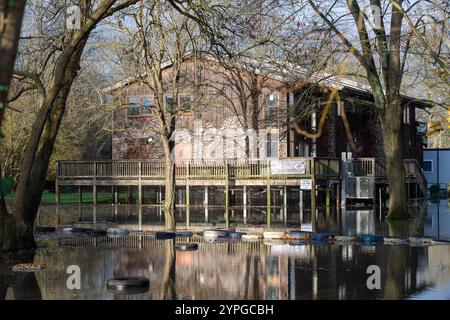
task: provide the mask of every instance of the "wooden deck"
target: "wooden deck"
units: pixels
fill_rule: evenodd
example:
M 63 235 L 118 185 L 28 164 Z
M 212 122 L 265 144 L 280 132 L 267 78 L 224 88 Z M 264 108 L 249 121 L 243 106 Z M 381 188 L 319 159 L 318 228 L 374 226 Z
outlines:
M 320 158 L 294 158 L 296 159 L 276 160 L 232 161 L 208 161 L 204 162 L 190 161 L 176 164 L 176 185 L 207 186 L 223 186 L 227 184 L 238 186 L 294 185 L 298 186 L 301 179 L 313 179 L 318 182 L 331 180 L 338 181 L 340 174 L 340 159 Z M 125 161 L 57 161 L 57 185 L 85 186 L 87 185 L 108 186 L 114 185 L 119 186 L 135 185 L 150 186 L 164 185 L 165 166 L 164 162 L 156 162 L 133 160 Z

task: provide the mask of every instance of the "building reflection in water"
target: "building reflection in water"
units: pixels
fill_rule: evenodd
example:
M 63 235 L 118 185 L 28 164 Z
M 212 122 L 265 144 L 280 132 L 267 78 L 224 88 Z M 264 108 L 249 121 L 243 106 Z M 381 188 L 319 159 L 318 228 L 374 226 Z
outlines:
M 200 243 L 198 251 L 182 252 L 174 250 L 173 241 L 158 241 L 148 236 L 132 236 L 112 241 L 108 238 L 69 237 L 59 240 L 59 246 L 38 251 L 33 258 L 35 263 L 44 263 L 48 266 L 44 271 L 27 274 L 12 274 L 4 262 L 0 262 L 0 298 L 69 299 L 303 299 L 398 299 L 421 297 L 440 297 L 447 292 L 450 285 L 450 245 L 440 245 L 417 247 L 406 245 L 355 246 L 339 245 L 306 245 L 296 246 L 287 244 L 267 245 L 261 242 L 251 243 Z M 446 201 L 417 208 L 413 219 L 408 223 L 386 223 L 375 211 L 346 211 L 326 213 L 319 211 L 312 227 L 310 213 L 304 211 L 302 228 L 314 227 L 317 231 L 328 230 L 342 234 L 353 235 L 364 233 L 373 233 L 394 236 L 430 236 L 443 239 L 450 239 L 450 215 Z M 106 288 L 107 279 L 125 276 L 143 276 L 150 279 L 150 289 L 144 293 L 129 295 L 111 294 Z M 69 290 L 66 286 L 67 275 L 66 270 L 69 265 L 78 265 L 81 269 L 82 290 Z M 381 290 L 369 290 L 366 286 L 368 265 L 378 265 L 381 269 Z M 40 219 L 46 224 L 54 219 L 54 215 L 45 213 L 41 208 Z M 107 211 L 100 206 L 96 210 L 98 222 L 106 217 Z M 67 221 L 80 216 L 77 208 L 73 213 L 65 215 Z M 208 219 L 214 220 L 217 215 L 211 208 L 208 213 Z M 131 207 L 126 221 L 133 221 L 134 214 Z M 256 219 L 251 213 L 247 211 L 247 220 Z M 235 217 L 239 218 L 239 210 L 235 210 Z M 155 219 L 161 219 L 155 210 Z
M 47 263 L 45 271 L 27 274 L 15 274 L 6 281 L 7 273 L 2 266 L 2 298 L 23 299 L 217 299 L 398 299 L 412 297 L 428 290 L 437 293 L 450 284 L 450 251 L 447 245 L 420 247 L 382 245 L 378 246 L 305 245 L 299 246 L 283 244 L 268 246 L 262 242 L 252 243 L 199 243 L 199 251 L 182 252 L 174 251 L 173 241 L 145 240 L 141 249 L 130 247 L 136 240 L 122 243 L 126 248 L 106 248 L 99 239 L 89 247 L 76 247 L 72 239 L 72 245 L 58 248 L 39 251 L 34 258 L 34 263 Z M 106 279 L 125 276 L 143 276 L 150 279 L 150 289 L 144 293 L 126 295 L 109 293 L 106 287 Z M 73 264 L 80 265 L 82 290 L 69 290 L 66 286 L 66 267 Z M 378 265 L 381 269 L 381 290 L 369 290 L 366 286 L 367 275 L 366 270 L 369 265 Z

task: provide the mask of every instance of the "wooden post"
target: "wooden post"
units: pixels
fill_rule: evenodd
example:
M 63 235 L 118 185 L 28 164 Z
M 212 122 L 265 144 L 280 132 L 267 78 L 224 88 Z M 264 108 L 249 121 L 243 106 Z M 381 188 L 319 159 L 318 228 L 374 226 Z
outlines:
M 60 189 L 58 180 L 56 180 L 55 189 L 55 196 L 57 216 L 57 225 L 59 226 L 61 222 L 60 204 Z
M 283 188 L 283 199 L 284 209 L 283 207 L 284 211 L 284 222 L 287 223 L 287 187 L 286 184 Z
M 300 220 L 300 224 L 304 223 L 303 222 L 303 191 L 300 187 L 299 189 L 299 208 Z
M 93 189 L 93 205 L 96 205 L 97 203 L 97 185 L 96 187 L 95 182 L 94 180 Z
M 225 214 L 226 226 L 228 229 L 229 225 L 229 172 L 228 163 L 229 162 L 225 161 L 225 202 L 226 210 Z
M 209 191 L 207 186 L 205 186 L 204 191 L 204 202 L 203 200 L 205 215 L 205 223 L 208 223 L 208 218 L 209 214 L 208 213 L 209 200 L 208 191 Z
M 336 209 L 339 213 L 341 205 L 340 196 L 340 187 L 339 183 L 337 184 L 336 185 Z
M 316 203 L 316 194 L 315 175 L 315 168 L 314 164 L 315 160 L 313 157 L 311 163 L 312 168 L 311 173 L 311 214 L 312 220 L 314 216 L 314 220 L 315 219 Z
M 209 203 L 208 194 L 208 188 L 209 187 L 205 186 L 204 193 L 204 201 L 203 203 L 205 207 L 208 207 Z
M 93 224 L 96 224 L 97 213 L 97 209 L 96 205 L 93 205 Z
M 245 186 L 243 186 L 243 214 L 244 224 L 247 224 L 247 187 Z
M 190 171 L 189 162 L 186 162 L 186 227 L 189 228 L 190 224 L 190 198 L 189 179 Z
M 328 184 L 326 187 L 325 193 L 326 191 L 326 211 L 327 223 L 330 216 L 330 187 Z
M 139 161 L 138 166 L 139 173 L 138 188 L 138 228 L 140 232 L 142 229 L 142 163 L 143 162 Z
M 93 180 L 93 201 L 94 207 L 97 203 L 97 189 L 96 182 L 97 168 L 97 164 L 98 163 L 94 162 L 93 172 L 94 176 Z
M 326 207 L 329 208 L 330 206 L 330 188 L 328 185 L 326 188 Z
M 267 177 L 267 228 L 270 228 L 271 226 L 271 195 L 270 176 L 270 162 L 268 161 L 267 160 L 266 167 L 267 173 L 266 171 Z
M 143 211 L 142 204 L 139 204 L 138 207 L 138 230 L 141 231 L 142 231 L 142 219 Z
M 78 186 L 78 204 L 81 205 L 82 203 L 82 186 Z
M 118 204 L 119 199 L 118 196 L 118 186 L 114 186 L 114 204 Z

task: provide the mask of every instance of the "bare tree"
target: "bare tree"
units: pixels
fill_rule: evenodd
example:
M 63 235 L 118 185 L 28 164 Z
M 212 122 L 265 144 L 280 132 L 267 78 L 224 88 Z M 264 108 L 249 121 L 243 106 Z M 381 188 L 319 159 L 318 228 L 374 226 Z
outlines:
M 400 133 L 403 110 L 401 91 L 403 78 L 412 54 L 417 52 L 411 48 L 411 41 L 415 38 L 423 47 L 423 54 L 428 62 L 437 64 L 441 69 L 448 70 L 448 66 L 442 57 L 444 53 L 437 47 L 427 42 L 423 33 L 418 31 L 426 25 L 428 16 L 441 27 L 428 30 L 428 32 L 441 34 L 445 28 L 445 13 L 442 8 L 433 4 L 420 1 L 412 3 L 400 0 L 393 0 L 383 1 L 379 0 L 361 1 L 351 0 L 337 1 L 327 4 L 313 0 L 307 0 L 310 6 L 324 24 L 317 27 L 329 30 L 339 41 L 341 53 L 345 51 L 355 59 L 364 69 L 366 78 L 373 92 L 374 101 L 381 123 L 389 185 L 389 218 L 403 218 L 408 217 L 406 204 L 405 179 L 405 172 L 402 159 L 402 142 Z M 420 15 L 421 6 L 425 6 L 427 10 Z M 371 14 L 364 10 L 369 5 L 372 10 Z M 347 16 L 351 17 L 350 25 L 346 25 Z
M 81 59 L 90 34 L 95 27 L 103 20 L 117 12 L 138 2 L 138 0 L 128 0 L 124 1 L 110 0 L 92 1 L 86 0 L 79 2 L 79 28 L 71 30 L 65 27 L 65 6 L 58 2 L 48 1 L 41 7 L 45 7 L 45 20 L 38 23 L 46 23 L 46 34 L 40 34 L 38 38 L 46 44 L 44 53 L 46 57 L 44 61 L 44 68 L 40 70 L 33 68 L 16 70 L 15 74 L 30 79 L 39 95 L 39 107 L 26 148 L 14 199 L 12 214 L 2 214 L 0 222 L 1 235 L 0 246 L 1 250 L 16 250 L 34 246 L 33 228 L 35 219 L 43 191 L 50 159 L 65 110 L 67 98 L 70 92 L 73 82 L 79 72 Z

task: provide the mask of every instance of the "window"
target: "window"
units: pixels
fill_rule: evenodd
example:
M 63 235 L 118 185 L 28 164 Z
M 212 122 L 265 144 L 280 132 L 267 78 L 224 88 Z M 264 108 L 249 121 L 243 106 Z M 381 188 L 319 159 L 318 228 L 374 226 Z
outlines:
M 264 102 L 264 106 L 265 120 L 267 121 L 271 121 L 276 119 L 278 106 L 278 101 L 277 92 L 273 91 L 271 92 L 265 96 Z
M 190 112 L 191 110 L 191 97 L 189 96 L 181 96 L 180 98 L 180 102 L 181 110 L 184 112 Z
M 151 107 L 152 108 L 154 106 L 153 99 L 150 97 L 145 97 L 141 99 L 142 105 L 141 114 L 146 115 L 148 115 L 152 113 Z
M 432 160 L 424 160 L 423 163 L 423 171 L 426 172 L 431 172 L 433 171 L 432 164 Z
M 278 132 L 270 131 L 268 133 L 267 131 L 266 148 L 266 156 L 270 158 L 278 158 Z
M 129 98 L 128 112 L 128 116 L 138 116 L 139 114 L 139 98 L 137 97 L 133 97 Z
M 166 103 L 166 109 L 168 112 L 172 112 L 174 107 L 174 100 L 173 96 L 167 95 L 165 99 Z

